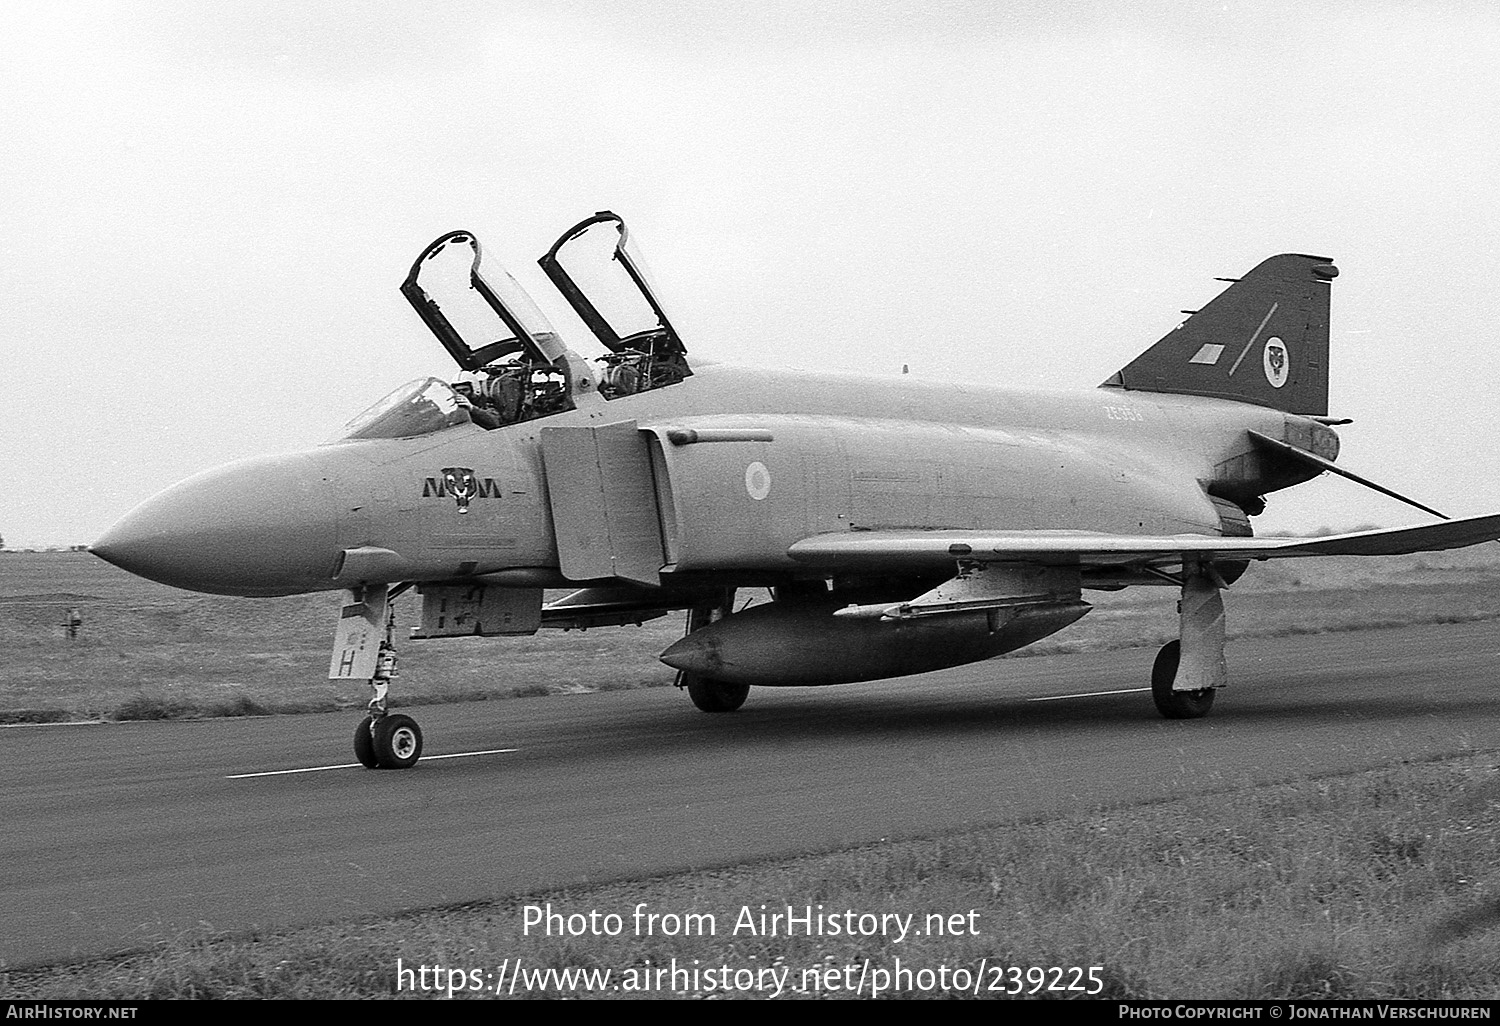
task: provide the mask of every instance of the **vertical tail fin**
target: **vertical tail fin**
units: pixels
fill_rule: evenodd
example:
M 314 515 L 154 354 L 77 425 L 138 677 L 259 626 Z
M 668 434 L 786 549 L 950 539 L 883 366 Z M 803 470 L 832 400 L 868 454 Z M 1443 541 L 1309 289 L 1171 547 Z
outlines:
M 1327 415 L 1330 281 L 1339 273 L 1328 258 L 1285 253 L 1262 262 L 1104 383 L 1104 387 L 1206 396 L 1256 404 L 1304 415 Z

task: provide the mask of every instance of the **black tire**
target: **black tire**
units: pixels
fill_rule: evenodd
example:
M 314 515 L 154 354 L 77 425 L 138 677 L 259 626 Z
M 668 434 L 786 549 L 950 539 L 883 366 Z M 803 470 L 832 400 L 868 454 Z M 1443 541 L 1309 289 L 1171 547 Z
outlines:
M 1155 704 L 1160 714 L 1167 719 L 1189 719 L 1200 718 L 1208 714 L 1214 702 L 1215 690 L 1211 688 L 1194 691 L 1177 691 L 1172 688 L 1180 662 L 1180 641 L 1172 641 L 1162 647 L 1155 660 L 1152 672 L 1152 693 Z
M 372 732 L 373 717 L 367 716 L 359 723 L 354 736 L 354 752 L 357 759 L 364 767 L 373 769 L 378 767 L 379 763 L 376 756 Z
M 732 712 L 740 708 L 746 700 L 750 689 L 749 684 L 734 684 L 688 674 L 683 681 L 693 703 L 699 710 L 709 713 L 723 713 Z
M 415 765 L 420 757 L 422 749 L 422 736 L 420 728 L 414 720 L 408 716 L 396 714 L 383 716 L 377 721 L 373 730 L 373 748 L 380 769 L 405 769 Z

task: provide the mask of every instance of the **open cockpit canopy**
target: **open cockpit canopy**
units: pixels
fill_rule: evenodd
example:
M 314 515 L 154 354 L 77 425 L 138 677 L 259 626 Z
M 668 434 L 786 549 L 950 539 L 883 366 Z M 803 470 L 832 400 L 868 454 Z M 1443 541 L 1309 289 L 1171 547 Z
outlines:
M 606 210 L 573 226 L 539 261 L 540 266 L 597 338 L 610 350 L 599 390 L 607 399 L 674 384 L 691 374 L 684 345 L 664 311 L 650 281 L 649 272 L 631 240 L 623 219 Z
M 560 355 L 561 345 L 555 332 L 536 304 L 503 268 L 492 283 L 480 274 L 481 246 L 471 232 L 459 231 L 446 234 L 429 245 L 414 263 L 400 289 L 430 329 L 463 369 L 476 372 L 488 365 L 521 357 L 533 362 L 553 361 Z
M 547 319 L 521 286 L 503 268 L 487 276 L 480 273 L 481 246 L 471 231 L 453 231 L 424 248 L 400 288 L 420 317 L 471 380 L 456 381 L 449 389 L 466 419 L 487 429 L 527 421 L 572 409 L 596 390 L 607 400 L 675 384 L 691 374 L 682 344 L 650 286 L 645 266 L 631 245 L 623 220 L 606 211 L 573 226 L 539 262 L 551 280 L 609 351 L 597 385 L 585 362 L 564 344 Z M 401 434 L 367 432 L 405 431 L 406 425 L 378 421 L 370 411 L 358 418 L 344 437 L 406 437 Z
M 585 364 L 567 349 L 547 319 L 523 289 L 502 269 L 491 280 L 480 274 L 481 247 L 472 232 L 458 231 L 446 234 L 429 245 L 415 261 L 400 291 L 463 370 L 476 374 L 476 380 L 456 382 L 453 387 L 466 404 L 474 422 L 487 429 L 530 420 L 575 407 L 575 391 L 590 391 L 594 384 Z

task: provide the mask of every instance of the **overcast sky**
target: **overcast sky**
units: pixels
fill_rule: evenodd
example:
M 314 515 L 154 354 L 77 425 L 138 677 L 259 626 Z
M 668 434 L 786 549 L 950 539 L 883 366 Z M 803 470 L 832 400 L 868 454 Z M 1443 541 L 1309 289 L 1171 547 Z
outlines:
M 1457 515 L 1500 511 L 1500 355 L 1496 293 L 1500 275 L 1500 8 L 1488 3 L 1008 3 L 925 0 L 506 2 L 50 2 L 8 5 L 0 47 L 0 279 L 5 339 L 0 408 L 0 533 L 10 547 L 89 542 L 138 501 L 193 472 L 243 456 L 312 445 L 400 382 L 453 367 L 395 289 L 423 245 L 451 228 L 472 229 L 574 340 L 581 331 L 533 263 L 563 229 L 599 209 L 625 215 L 695 356 L 759 365 L 872 370 L 1030 386 L 1093 387 L 1223 287 L 1214 282 L 1285 250 L 1334 257 L 1332 413 L 1351 417 L 1340 462 Z M 1274 497 L 1260 532 L 1426 519 L 1388 500 L 1329 478 Z

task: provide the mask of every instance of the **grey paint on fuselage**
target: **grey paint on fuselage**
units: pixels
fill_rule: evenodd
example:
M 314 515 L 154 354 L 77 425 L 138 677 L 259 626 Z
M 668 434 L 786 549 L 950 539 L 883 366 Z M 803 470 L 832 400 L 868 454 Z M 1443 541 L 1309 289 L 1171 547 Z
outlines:
M 338 589 L 362 582 L 338 575 L 344 550 L 366 547 L 394 554 L 379 577 L 391 581 L 443 580 L 519 567 L 558 566 L 539 437 L 542 428 L 633 421 L 644 431 L 686 426 L 767 428 L 775 440 L 674 446 L 663 441 L 678 534 L 669 546 L 677 570 L 786 572 L 796 567 L 785 553 L 789 544 L 814 533 L 879 527 L 1105 531 L 1123 534 L 1220 533 L 1220 516 L 1204 490 L 1225 463 L 1253 451 L 1246 429 L 1282 438 L 1288 422 L 1306 420 L 1277 410 L 1224 400 L 1107 388 L 1064 392 L 890 378 L 761 370 L 709 364 L 674 386 L 607 401 L 592 397 L 582 408 L 494 430 L 466 424 L 415 438 L 343 441 L 290 455 L 250 459 L 191 478 L 139 507 L 113 531 L 152 558 L 157 580 L 226 594 L 271 595 Z M 456 499 L 433 487 L 450 467 L 470 468 L 483 490 L 461 514 Z M 752 496 L 746 472 L 753 462 L 765 466 L 769 487 L 763 499 Z M 131 520 L 150 524 L 164 539 L 158 552 L 131 532 Z

